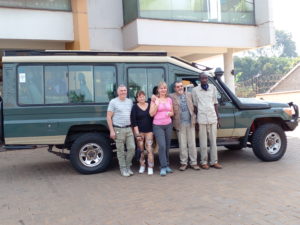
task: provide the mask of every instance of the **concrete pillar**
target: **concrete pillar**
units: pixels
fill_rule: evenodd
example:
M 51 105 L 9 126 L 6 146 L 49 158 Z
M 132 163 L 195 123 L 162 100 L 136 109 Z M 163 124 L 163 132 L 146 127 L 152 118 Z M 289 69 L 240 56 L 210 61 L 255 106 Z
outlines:
M 231 74 L 231 72 L 234 68 L 233 59 L 233 49 L 227 49 L 227 54 L 226 52 L 223 56 L 224 60 L 224 78 L 226 85 L 230 88 L 233 93 L 235 93 L 235 86 L 234 75 Z
M 74 42 L 66 44 L 66 49 L 69 50 L 90 50 L 89 35 L 88 22 L 87 1 L 88 0 L 71 0 L 73 16 L 74 37 Z

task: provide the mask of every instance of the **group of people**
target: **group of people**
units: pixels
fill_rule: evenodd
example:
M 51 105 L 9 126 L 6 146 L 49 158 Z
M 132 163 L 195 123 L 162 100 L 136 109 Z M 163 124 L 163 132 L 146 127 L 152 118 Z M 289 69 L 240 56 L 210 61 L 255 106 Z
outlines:
M 157 142 L 160 167 L 160 175 L 165 176 L 169 173 L 173 172 L 169 165 L 169 152 L 173 127 L 177 132 L 180 151 L 180 165 L 179 170 L 184 171 L 190 166 L 194 170 L 214 168 L 221 169 L 222 167 L 218 162 L 216 138 L 219 125 L 219 117 L 216 87 L 208 84 L 208 73 L 203 72 L 199 74 L 200 85 L 193 88 L 192 93 L 185 92 L 182 81 L 176 81 L 174 84 L 174 93 L 169 94 L 166 82 L 160 82 L 157 87 L 157 92 L 153 94 L 151 98 L 147 100 L 145 92 L 141 90 L 136 93 L 136 104 L 133 104 L 132 100 L 127 98 L 127 89 L 125 85 L 120 85 L 117 90 L 118 96 L 110 101 L 107 111 L 107 121 L 110 133 L 110 138 L 115 140 L 121 175 L 127 177 L 134 174 L 131 168 L 133 158 L 137 150 L 140 154 L 140 164 L 139 173 L 144 173 L 146 169 L 146 158 L 147 160 L 147 171 L 148 175 L 152 175 L 154 166 L 154 142 Z M 197 162 L 197 155 L 195 131 L 195 126 L 197 122 L 199 126 L 200 153 L 201 157 L 200 167 Z M 208 160 L 207 137 L 209 138 L 210 148 L 210 163 Z

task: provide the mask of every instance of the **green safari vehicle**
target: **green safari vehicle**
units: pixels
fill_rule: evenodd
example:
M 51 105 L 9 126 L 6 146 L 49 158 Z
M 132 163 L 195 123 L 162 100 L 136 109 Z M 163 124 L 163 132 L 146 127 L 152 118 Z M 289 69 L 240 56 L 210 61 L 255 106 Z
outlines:
M 132 98 L 138 90 L 142 89 L 150 97 L 153 89 L 160 81 L 165 80 L 172 91 L 172 83 L 177 80 L 184 80 L 190 83 L 188 90 L 199 83 L 198 76 L 201 71 L 197 66 L 174 57 L 169 57 L 166 53 L 130 52 L 50 51 L 6 51 L 2 59 L 3 65 L 3 93 L 1 103 L 0 137 L 4 150 L 28 149 L 44 146 L 49 146 L 49 151 L 70 160 L 74 168 L 81 173 L 88 174 L 105 171 L 110 164 L 115 146 L 114 141 L 109 138 L 109 133 L 106 121 L 106 112 L 109 101 L 116 96 L 115 92 L 118 85 L 125 84 L 128 88 L 128 97 Z M 224 146 L 229 149 L 240 149 L 246 147 L 251 147 L 258 158 L 264 161 L 275 161 L 281 159 L 287 149 L 287 142 L 285 131 L 293 131 L 298 124 L 298 107 L 292 103 L 273 103 L 252 99 L 243 99 L 236 97 L 222 81 L 221 77 L 223 73 L 220 69 L 216 69 L 213 76 L 208 81 L 218 89 L 219 110 L 221 118 L 221 127 L 218 131 L 218 137 L 217 142 L 219 146 Z M 178 147 L 175 135 L 171 147 Z

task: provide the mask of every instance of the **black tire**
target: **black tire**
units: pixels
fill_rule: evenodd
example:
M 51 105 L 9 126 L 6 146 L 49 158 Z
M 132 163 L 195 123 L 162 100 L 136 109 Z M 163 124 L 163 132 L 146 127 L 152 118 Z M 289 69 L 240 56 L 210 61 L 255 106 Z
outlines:
M 88 133 L 80 136 L 74 141 L 71 147 L 70 156 L 70 160 L 73 167 L 79 172 L 83 174 L 92 174 L 101 172 L 105 171 L 108 167 L 112 159 L 112 151 L 109 144 L 109 140 L 108 140 L 99 134 L 95 133 Z
M 257 157 L 263 161 L 276 161 L 282 158 L 286 151 L 287 143 L 287 141 L 286 136 L 284 131 L 279 125 L 273 124 L 265 124 L 257 128 L 253 135 L 252 141 L 252 145 L 253 151 L 256 156 Z M 265 146 L 269 144 L 265 143 L 272 138 L 275 139 L 275 143 L 279 143 L 281 144 L 276 146 L 278 147 L 273 147 Z M 270 145 L 272 144 L 271 142 Z M 274 146 L 276 145 L 271 145 Z
M 239 144 L 237 145 L 225 145 L 224 147 L 228 149 L 229 150 L 241 150 L 243 147 Z

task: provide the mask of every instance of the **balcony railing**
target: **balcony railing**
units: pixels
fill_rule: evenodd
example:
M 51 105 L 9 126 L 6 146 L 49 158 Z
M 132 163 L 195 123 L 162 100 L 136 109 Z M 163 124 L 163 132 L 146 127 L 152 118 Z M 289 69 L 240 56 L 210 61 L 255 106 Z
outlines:
M 254 9 L 254 0 L 123 0 L 124 23 L 127 24 L 138 18 L 160 19 L 167 20 L 193 21 L 200 22 L 225 23 L 234 24 L 242 24 L 253 25 L 255 24 Z

